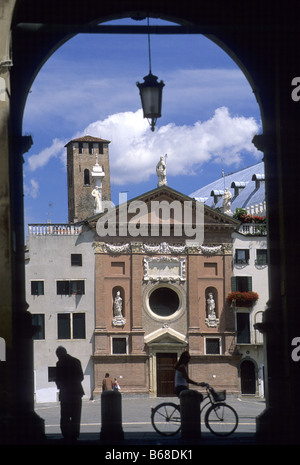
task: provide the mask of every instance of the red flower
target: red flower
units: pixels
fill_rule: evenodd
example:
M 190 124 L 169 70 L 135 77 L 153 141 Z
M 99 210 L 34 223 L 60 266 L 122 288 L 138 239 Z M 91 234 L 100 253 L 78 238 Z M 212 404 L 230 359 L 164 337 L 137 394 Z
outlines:
M 227 301 L 230 305 L 234 300 L 237 306 L 250 306 L 254 304 L 258 299 L 259 297 L 257 293 L 252 291 L 245 292 L 241 292 L 237 291 L 238 292 L 231 292 L 227 297 Z

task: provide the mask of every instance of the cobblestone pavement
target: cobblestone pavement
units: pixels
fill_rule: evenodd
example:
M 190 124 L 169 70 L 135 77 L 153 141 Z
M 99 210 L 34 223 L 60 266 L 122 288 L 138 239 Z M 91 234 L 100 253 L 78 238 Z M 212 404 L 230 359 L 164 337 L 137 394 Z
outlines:
M 176 403 L 180 402 L 175 397 L 167 398 L 132 397 L 122 395 L 122 422 L 123 438 L 116 441 L 115 446 L 150 446 L 179 447 L 189 444 L 199 445 L 199 440 L 195 441 L 182 440 L 180 433 L 171 437 L 164 437 L 155 432 L 151 423 L 151 407 L 168 400 Z M 265 403 L 263 399 L 244 396 L 240 397 L 228 396 L 226 402 L 237 410 L 239 418 L 239 424 L 235 433 L 227 438 L 221 439 L 211 434 L 205 427 L 201 417 L 201 436 L 200 441 L 201 445 L 255 445 L 256 418 L 265 408 Z M 94 400 L 83 400 L 80 437 L 76 444 L 80 445 L 102 445 L 107 443 L 100 439 L 101 425 L 101 398 Z M 60 403 L 49 403 L 47 404 L 36 404 L 35 412 L 45 421 L 45 431 L 47 439 L 47 445 L 63 444 L 59 423 L 60 415 Z

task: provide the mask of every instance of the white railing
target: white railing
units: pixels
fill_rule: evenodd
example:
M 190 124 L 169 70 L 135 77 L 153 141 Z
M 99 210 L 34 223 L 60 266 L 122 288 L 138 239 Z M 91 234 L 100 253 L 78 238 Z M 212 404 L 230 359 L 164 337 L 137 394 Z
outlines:
M 29 235 L 61 235 L 65 236 L 72 235 L 79 235 L 82 231 L 82 226 L 77 226 L 70 224 L 28 224 L 29 231 Z
M 254 223 L 244 223 L 240 225 L 239 231 L 240 233 L 246 235 L 267 235 L 267 228 L 266 224 Z
M 266 201 L 253 205 L 249 207 L 246 207 L 247 214 L 265 216 L 266 214 Z

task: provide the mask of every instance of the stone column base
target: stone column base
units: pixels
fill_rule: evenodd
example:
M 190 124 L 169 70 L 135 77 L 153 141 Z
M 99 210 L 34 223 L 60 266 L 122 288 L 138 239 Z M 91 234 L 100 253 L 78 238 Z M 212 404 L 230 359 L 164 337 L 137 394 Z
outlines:
M 293 410 L 288 410 L 283 405 L 276 407 L 269 407 L 258 416 L 256 420 L 256 440 L 259 445 L 300 445 L 299 420 L 299 413 L 296 408 Z
M 14 417 L 1 417 L 0 422 L 0 445 L 37 445 L 45 443 L 46 439 L 44 420 L 38 416 L 35 412 L 28 412 L 28 413 Z

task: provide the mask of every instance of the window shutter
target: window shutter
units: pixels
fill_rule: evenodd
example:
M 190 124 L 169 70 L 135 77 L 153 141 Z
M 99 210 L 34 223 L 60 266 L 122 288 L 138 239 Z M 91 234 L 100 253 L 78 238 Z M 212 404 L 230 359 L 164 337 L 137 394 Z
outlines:
M 36 281 L 32 281 L 31 284 L 31 295 L 38 295 L 38 285 Z
M 248 291 L 252 291 L 252 277 L 250 276 L 248 276 Z
M 75 313 L 71 316 L 73 316 L 73 339 L 85 339 L 85 314 L 83 313 Z
M 236 281 L 236 277 L 231 277 L 231 288 L 232 292 L 236 292 L 237 288 Z
M 84 281 L 85 280 L 80 280 L 82 281 L 77 281 L 77 293 L 80 294 L 85 294 Z
M 60 295 L 68 295 L 69 293 L 69 281 L 57 281 L 57 294 Z

